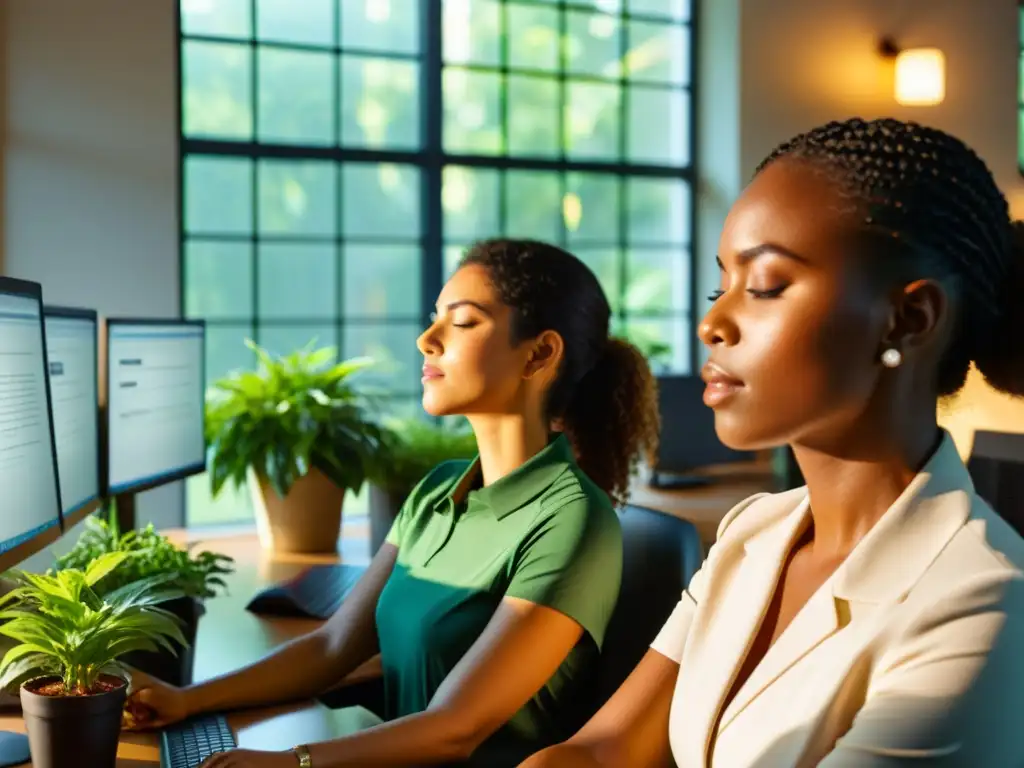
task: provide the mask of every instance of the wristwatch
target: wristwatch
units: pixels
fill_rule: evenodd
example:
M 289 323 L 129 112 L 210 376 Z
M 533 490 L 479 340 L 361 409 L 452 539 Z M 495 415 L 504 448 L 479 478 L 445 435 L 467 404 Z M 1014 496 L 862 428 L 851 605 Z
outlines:
M 293 753 L 297 756 L 298 762 L 300 768 L 312 768 L 313 765 L 311 755 L 308 746 L 304 745 L 298 745 L 292 748 Z

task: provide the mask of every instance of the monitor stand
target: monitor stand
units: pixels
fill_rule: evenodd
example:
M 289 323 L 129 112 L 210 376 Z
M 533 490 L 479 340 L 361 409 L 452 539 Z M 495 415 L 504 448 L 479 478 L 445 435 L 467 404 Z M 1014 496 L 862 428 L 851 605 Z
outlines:
M 30 759 L 29 741 L 26 735 L 8 731 L 0 731 L 0 767 L 16 766 L 28 763 Z
M 713 478 L 707 476 L 695 475 L 670 475 L 654 472 L 650 478 L 649 485 L 652 489 L 661 490 L 683 490 L 697 488 L 707 486 L 713 482 Z
M 115 495 L 113 501 L 118 532 L 122 534 L 135 529 L 136 525 L 135 500 L 135 493 L 131 492 L 126 492 Z

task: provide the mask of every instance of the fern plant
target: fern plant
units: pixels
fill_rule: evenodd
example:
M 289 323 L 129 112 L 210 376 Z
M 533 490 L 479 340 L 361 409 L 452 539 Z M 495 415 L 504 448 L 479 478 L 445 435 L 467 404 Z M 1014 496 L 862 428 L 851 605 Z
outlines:
M 157 605 L 180 596 L 182 592 L 167 587 L 168 576 L 161 575 L 128 584 L 99 597 L 92 587 L 122 564 L 129 555 L 121 551 L 100 556 L 85 569 L 68 569 L 49 575 L 13 572 L 18 586 L 0 599 L 0 621 L 0 633 L 17 641 L 0 662 L 0 688 L 15 690 L 23 683 L 36 677 L 59 676 L 65 695 L 87 695 L 94 692 L 101 675 L 109 674 L 127 678 L 127 671 L 117 660 L 133 650 L 157 651 L 160 647 L 176 654 L 172 641 L 185 645 L 178 618 Z
M 370 398 L 352 384 L 351 377 L 373 363 L 366 357 L 335 363 L 336 349 L 329 347 L 314 349 L 315 341 L 291 354 L 276 359 L 248 339 L 245 344 L 257 354 L 260 370 L 238 372 L 213 383 L 206 405 L 207 441 L 211 451 L 210 469 L 212 494 L 216 496 L 228 480 L 238 487 L 245 483 L 250 467 L 282 497 L 286 496 L 293 483 L 312 469 L 319 469 L 340 488 L 359 492 L 380 444 L 380 429 L 369 414 Z
M 97 558 L 108 553 L 123 552 L 126 556 L 120 565 L 101 579 L 93 588 L 100 596 L 138 580 L 159 576 L 167 576 L 165 587 L 180 590 L 184 596 L 203 599 L 215 596 L 217 588 L 226 587 L 222 576 L 233 571 L 233 559 L 227 555 L 204 551 L 194 555 L 189 550 L 178 547 L 165 536 L 157 532 L 151 523 L 144 529 L 121 533 L 118 526 L 113 505 L 107 521 L 97 517 L 87 518 L 86 528 L 70 551 L 57 559 L 55 567 L 49 573 L 70 568 L 85 569 Z

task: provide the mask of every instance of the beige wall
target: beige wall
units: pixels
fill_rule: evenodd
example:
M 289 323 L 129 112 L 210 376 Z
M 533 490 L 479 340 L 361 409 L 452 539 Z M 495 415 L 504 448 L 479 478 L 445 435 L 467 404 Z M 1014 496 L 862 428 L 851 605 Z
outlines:
M 872 117 L 888 115 L 927 123 L 959 135 L 988 162 L 1018 216 L 1024 217 L 1024 181 L 1017 172 L 1018 8 L 1014 0 L 744 0 L 740 17 L 740 171 L 745 180 L 761 158 L 779 142 L 816 124 L 853 115 Z M 936 46 L 946 52 L 947 92 L 944 104 L 928 108 L 899 107 L 892 98 L 892 64 L 877 55 L 878 41 L 888 33 L 903 47 Z M 1024 404 L 995 394 L 975 375 L 959 398 L 941 411 L 943 423 L 951 429 L 962 451 L 969 451 L 975 427 L 1024 432 Z M 715 142 L 714 133 L 703 137 Z
M 179 312 L 177 203 L 175 1 L 168 0 L 5 0 L 0 5 L 7 22 L 0 29 L 0 66 L 7 84 L 2 123 L 2 251 L 4 274 L 40 281 L 47 302 L 94 308 L 106 315 L 176 316 Z M 181 482 L 143 495 L 139 503 L 141 519 L 167 526 L 181 524 L 183 501 Z

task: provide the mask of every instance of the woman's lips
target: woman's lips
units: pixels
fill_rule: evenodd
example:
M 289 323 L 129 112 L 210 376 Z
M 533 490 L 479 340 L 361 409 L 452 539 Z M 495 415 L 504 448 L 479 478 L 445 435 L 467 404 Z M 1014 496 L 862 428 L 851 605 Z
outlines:
M 702 368 L 701 377 L 707 385 L 703 394 L 703 402 L 708 406 L 713 408 L 731 397 L 744 387 L 743 381 L 732 375 L 716 363 L 710 361 Z

